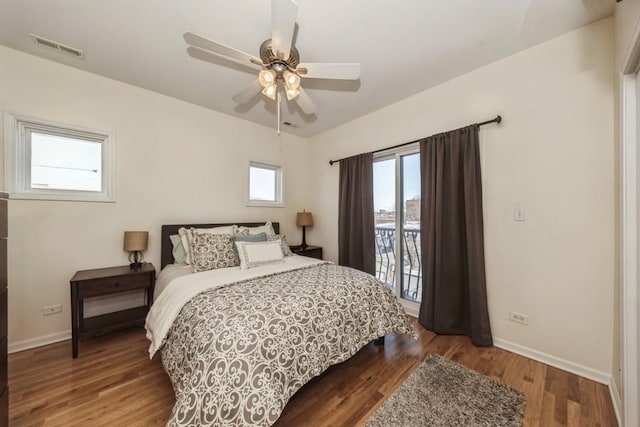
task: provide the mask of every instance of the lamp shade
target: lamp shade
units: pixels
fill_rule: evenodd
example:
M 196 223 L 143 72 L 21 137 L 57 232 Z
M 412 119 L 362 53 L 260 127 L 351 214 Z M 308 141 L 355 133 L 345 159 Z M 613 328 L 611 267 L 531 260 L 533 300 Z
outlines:
M 123 247 L 125 251 L 133 252 L 134 251 L 143 251 L 147 249 L 148 241 L 148 231 L 124 231 L 124 243 Z
M 283 74 L 284 82 L 285 80 L 285 85 L 290 89 L 298 89 L 300 86 L 301 79 L 298 75 L 289 71 L 285 71 Z
M 276 75 L 275 71 L 268 69 L 270 70 L 264 70 L 260 71 L 259 76 L 259 81 L 262 86 L 266 88 L 267 87 L 275 84 L 276 79 Z
M 287 100 L 291 100 L 295 98 L 300 94 L 300 90 L 295 88 L 287 88 L 285 92 L 287 99 Z
M 265 87 L 262 91 L 262 95 L 263 94 L 274 101 L 276 98 L 277 90 L 277 86 L 275 83 Z
M 313 220 L 312 213 L 310 212 L 298 212 L 297 214 L 296 225 L 299 226 L 312 226 L 313 224 Z

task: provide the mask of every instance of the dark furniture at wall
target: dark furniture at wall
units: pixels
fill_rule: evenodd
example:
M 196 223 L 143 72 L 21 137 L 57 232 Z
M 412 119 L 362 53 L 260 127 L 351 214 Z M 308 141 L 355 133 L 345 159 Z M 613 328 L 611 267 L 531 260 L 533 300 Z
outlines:
M 124 266 L 78 271 L 70 281 L 71 289 L 72 352 L 74 358 L 78 357 L 78 340 L 80 336 L 98 335 L 131 326 L 144 325 L 145 319 L 153 300 L 153 294 L 155 283 L 155 268 L 151 263 L 147 263 L 134 270 L 128 265 Z M 131 291 L 144 289 L 146 305 L 142 306 L 92 317 L 84 318 L 84 299 Z
M 300 245 L 296 246 L 289 246 L 292 252 L 298 255 L 315 258 L 322 259 L 323 256 L 322 247 L 308 245 L 304 248 Z
M 0 191 L 0 427 L 8 426 L 8 398 L 9 392 L 7 384 L 8 375 L 7 354 L 8 344 L 7 339 L 8 323 L 7 300 L 7 289 L 8 285 L 7 274 L 7 248 L 8 226 L 7 218 L 8 206 L 8 194 Z

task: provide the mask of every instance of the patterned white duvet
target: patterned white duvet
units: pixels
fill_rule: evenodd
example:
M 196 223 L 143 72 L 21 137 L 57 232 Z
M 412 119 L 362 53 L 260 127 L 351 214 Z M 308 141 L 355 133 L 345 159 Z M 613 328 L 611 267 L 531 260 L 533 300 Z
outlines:
M 374 277 L 356 270 L 295 256 L 288 258 L 287 263 L 263 271 L 242 270 L 225 284 L 214 278 L 210 287 L 206 285 L 201 273 L 181 277 L 171 282 L 157 299 L 147 319 L 148 336 L 152 342 L 150 349 L 151 356 L 161 346 L 162 362 L 174 385 L 177 400 L 167 425 L 172 426 L 270 426 L 276 421 L 291 396 L 307 382 L 333 365 L 349 358 L 370 341 L 392 332 L 408 334 L 415 337 L 415 333 L 395 295 Z M 176 316 L 167 323 L 166 318 L 174 312 Z M 172 305 L 173 301 L 180 306 L 177 310 Z M 248 273 L 250 278 L 237 278 Z

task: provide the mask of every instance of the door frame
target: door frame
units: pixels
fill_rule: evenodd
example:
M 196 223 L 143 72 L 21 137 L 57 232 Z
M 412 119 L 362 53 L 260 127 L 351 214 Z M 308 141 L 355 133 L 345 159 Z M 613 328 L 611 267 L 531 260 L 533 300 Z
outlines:
M 621 275 L 620 308 L 622 375 L 623 406 L 622 425 L 629 427 L 638 427 L 639 373 L 639 319 L 638 314 L 640 310 L 638 271 L 638 227 L 640 220 L 638 206 L 638 192 L 640 188 L 638 169 L 640 122 L 638 115 L 640 111 L 638 75 L 640 68 L 640 28 L 637 27 L 633 35 L 629 50 L 625 54 L 619 76 L 620 88 L 620 121 L 619 125 L 620 145 L 620 167 L 621 171 L 620 190 L 621 197 L 620 222 L 620 271 Z

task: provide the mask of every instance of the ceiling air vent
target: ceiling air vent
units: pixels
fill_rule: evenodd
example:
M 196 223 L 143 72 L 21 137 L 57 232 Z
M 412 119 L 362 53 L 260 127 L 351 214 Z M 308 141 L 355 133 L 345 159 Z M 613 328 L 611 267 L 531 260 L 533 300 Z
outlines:
M 83 58 L 84 56 L 83 52 L 80 50 L 58 42 L 39 36 L 34 34 L 30 34 L 36 44 L 42 46 L 53 49 L 68 54 L 77 58 Z

